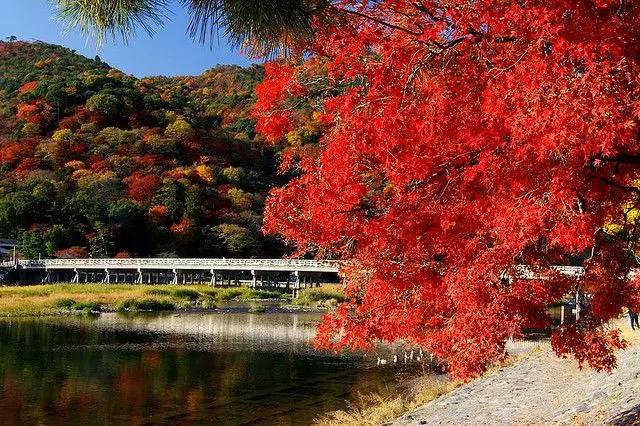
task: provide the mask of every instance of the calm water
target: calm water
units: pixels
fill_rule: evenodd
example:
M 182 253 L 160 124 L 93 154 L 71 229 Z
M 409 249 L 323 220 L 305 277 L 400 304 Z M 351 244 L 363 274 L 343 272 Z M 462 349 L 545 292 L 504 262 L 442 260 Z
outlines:
M 388 389 L 398 382 L 398 370 L 391 366 L 375 367 L 376 359 L 361 356 L 339 357 L 314 351 L 306 343 L 314 334 L 313 324 L 320 318 L 314 314 L 171 314 L 128 317 L 112 314 L 91 318 L 60 318 L 0 320 L 0 424 L 88 425 L 96 424 L 308 424 L 321 413 L 343 408 L 359 394 Z

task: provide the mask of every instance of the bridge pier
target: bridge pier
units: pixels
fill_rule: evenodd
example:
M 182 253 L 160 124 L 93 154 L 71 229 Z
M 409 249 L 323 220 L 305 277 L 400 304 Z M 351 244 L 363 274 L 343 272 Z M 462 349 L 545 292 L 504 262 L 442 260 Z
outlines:
M 300 272 L 298 271 L 294 271 L 295 278 L 294 285 L 293 293 L 293 297 L 296 298 L 299 296 L 300 284 Z

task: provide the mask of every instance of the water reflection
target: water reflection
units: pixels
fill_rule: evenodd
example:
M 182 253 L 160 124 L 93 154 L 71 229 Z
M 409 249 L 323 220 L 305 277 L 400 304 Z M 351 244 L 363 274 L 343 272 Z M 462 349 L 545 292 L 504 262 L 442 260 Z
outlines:
M 255 424 L 307 424 L 320 413 L 345 407 L 345 401 L 360 392 L 365 393 L 393 385 L 396 371 L 391 368 L 371 368 L 372 361 L 356 357 L 335 357 L 314 351 L 305 344 L 313 336 L 313 324 L 319 317 L 309 314 L 268 314 L 152 315 L 125 317 L 109 314 L 93 319 L 82 318 L 14 320 L 0 320 L 0 424 Z

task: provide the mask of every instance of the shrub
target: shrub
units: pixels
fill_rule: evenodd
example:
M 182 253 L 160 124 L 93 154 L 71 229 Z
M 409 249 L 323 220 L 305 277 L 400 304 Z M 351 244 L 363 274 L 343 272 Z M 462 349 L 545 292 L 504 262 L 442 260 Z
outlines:
M 170 296 L 171 294 L 172 293 L 168 290 L 157 288 L 151 288 L 153 289 L 146 290 L 145 293 L 149 295 L 158 296 Z
M 243 295 L 242 294 L 241 298 L 246 299 L 280 299 L 283 297 L 283 293 L 277 291 L 265 290 L 253 290 Z
M 55 307 L 62 309 L 76 311 L 82 311 L 86 313 L 95 312 L 100 312 L 102 309 L 101 303 L 92 301 L 78 302 L 69 298 L 63 298 L 65 299 L 60 299 L 55 302 Z
M 244 294 L 248 292 L 249 290 L 245 288 L 227 288 L 220 291 L 216 294 L 217 299 L 223 301 L 228 301 L 240 298 Z
M 305 306 L 314 306 L 329 305 L 327 306 L 335 305 L 340 302 L 344 301 L 345 297 L 343 292 L 331 289 L 315 288 L 310 288 L 308 289 L 302 289 L 299 294 L 298 298 L 294 299 L 293 303 L 296 305 Z
M 88 301 L 86 302 L 78 302 L 73 305 L 73 310 L 80 311 L 87 313 L 97 312 L 101 312 L 102 308 L 101 304 L 97 302 Z
M 60 299 L 55 302 L 55 307 L 57 308 L 71 310 L 76 303 L 76 301 L 72 299 L 68 298 L 63 298 L 65 299 Z
M 172 295 L 177 298 L 187 299 L 191 301 L 194 301 L 198 299 L 199 295 L 200 294 L 196 291 L 187 289 L 177 289 L 172 291 Z
M 252 303 L 249 308 L 249 313 L 254 313 L 254 314 L 267 312 L 266 311 L 266 308 L 263 306 L 257 303 Z
M 183 299 L 183 300 L 177 302 L 175 305 L 176 308 L 179 309 L 185 310 L 190 308 L 193 306 L 193 302 L 187 299 Z
M 134 299 L 129 299 L 121 302 L 117 304 L 116 309 L 118 312 L 122 312 L 153 311 L 159 311 L 174 310 L 176 306 L 172 303 L 167 301 L 163 301 L 155 299 L 144 299 L 140 300 Z
M 215 301 L 216 303 L 215 299 L 211 298 L 207 298 L 205 299 L 200 301 L 200 307 L 204 309 L 214 309 L 217 307 Z

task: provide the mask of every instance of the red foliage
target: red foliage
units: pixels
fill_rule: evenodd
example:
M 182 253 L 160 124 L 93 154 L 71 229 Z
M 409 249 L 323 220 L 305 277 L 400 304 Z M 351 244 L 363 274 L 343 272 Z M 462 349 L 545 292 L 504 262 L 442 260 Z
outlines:
M 88 250 L 84 247 L 79 247 L 76 246 L 65 249 L 59 250 L 54 253 L 54 256 L 58 258 L 88 258 L 89 256 Z
M 161 223 L 165 221 L 167 217 L 168 211 L 167 207 L 164 205 L 155 205 L 150 207 L 148 213 L 149 218 L 151 222 L 156 223 Z
M 24 120 L 28 122 L 40 125 L 44 124 L 45 125 L 53 118 L 53 107 L 44 100 L 42 99 L 37 99 L 30 102 L 24 102 L 19 104 L 17 107 L 16 119 L 20 120 Z
M 133 157 L 134 161 L 139 165 L 142 167 L 152 167 L 156 165 L 160 162 L 160 159 L 158 155 L 154 154 L 144 154 L 146 155 L 137 156 Z
M 77 155 L 82 154 L 83 154 L 87 151 L 88 147 L 86 144 L 80 143 L 70 144 L 69 149 L 70 153 Z
M 16 141 L 18 142 L 2 141 L 0 143 L 0 162 L 6 162 L 10 163 L 23 158 L 31 156 L 34 148 L 34 144 L 26 140 Z
M 102 171 L 109 170 L 110 166 L 110 164 L 108 160 L 104 160 L 99 157 L 91 158 L 91 162 L 90 167 L 92 171 L 97 172 Z
M 582 368 L 583 363 L 588 363 L 593 369 L 609 371 L 617 366 L 614 351 L 626 348 L 627 344 L 620 336 L 619 330 L 604 330 L 600 328 L 592 327 L 577 326 L 573 324 L 568 326 L 562 327 L 552 335 L 551 342 L 555 352 L 560 356 L 565 357 L 569 355 L 575 357 L 579 364 L 580 368 Z
M 114 257 L 118 259 L 125 259 L 132 258 L 132 254 L 127 251 L 121 251 L 117 253 L 116 253 Z
M 631 284 L 624 277 L 633 264 L 629 253 L 638 238 L 635 222 L 622 219 L 624 205 L 639 206 L 640 147 L 638 120 L 640 109 L 640 52 L 636 41 L 640 34 L 640 3 L 551 0 L 534 2 L 397 0 L 382 2 L 339 2 L 340 6 L 363 14 L 347 13 L 348 19 L 316 25 L 317 40 L 309 49 L 311 59 L 303 63 L 268 65 L 265 81 L 258 87 L 257 127 L 271 142 L 304 125 L 291 110 L 303 94 L 326 128 L 317 150 L 304 148 L 288 154 L 298 176 L 284 188 L 273 191 L 266 213 L 265 232 L 279 232 L 301 249 L 350 259 L 345 273 L 349 300 L 320 327 L 317 343 L 328 348 L 368 347 L 377 339 L 392 341 L 402 339 L 421 344 L 448 364 L 449 370 L 459 377 L 471 377 L 502 356 L 505 338 L 519 334 L 524 326 L 549 322 L 544 310 L 564 293 L 574 289 L 591 296 L 592 313 L 575 331 L 564 329 L 554 335 L 554 345 L 559 354 L 570 354 L 600 370 L 613 366 L 613 350 L 623 345 L 615 333 L 602 331 L 603 324 L 631 302 Z M 540 271 L 553 264 L 563 264 L 578 256 L 583 258 L 587 273 L 584 280 L 500 280 L 501 273 L 522 262 Z M 622 223 L 623 232 L 606 232 L 605 223 Z M 321 69 L 321 78 L 307 78 Z
M 37 158 L 23 158 L 13 171 L 18 175 L 25 172 L 32 171 L 38 169 L 40 162 Z
M 129 194 L 130 198 L 137 201 L 148 201 L 153 195 L 160 185 L 160 179 L 158 176 L 136 172 L 124 180 L 128 183 Z
M 32 81 L 22 85 L 18 90 L 19 93 L 22 94 L 30 92 L 34 90 L 38 87 L 38 82 L 36 81 Z
M 186 234 L 191 231 L 193 227 L 193 224 L 188 218 L 184 217 L 180 220 L 180 222 L 175 223 L 170 227 L 170 231 L 174 234 Z

